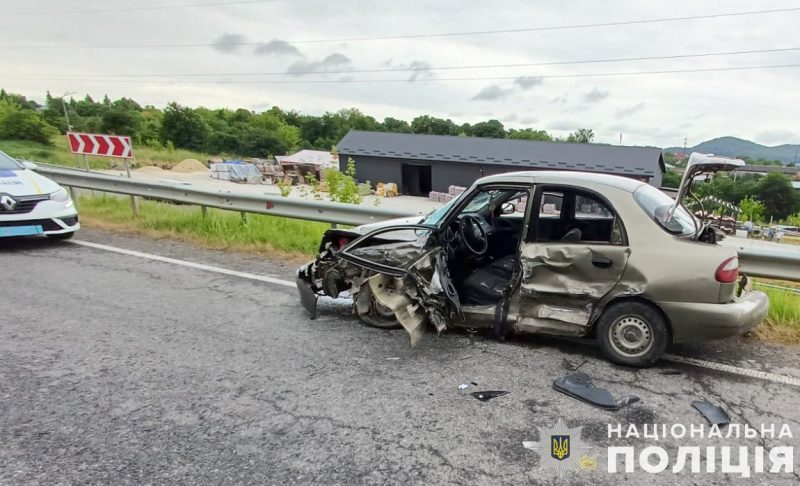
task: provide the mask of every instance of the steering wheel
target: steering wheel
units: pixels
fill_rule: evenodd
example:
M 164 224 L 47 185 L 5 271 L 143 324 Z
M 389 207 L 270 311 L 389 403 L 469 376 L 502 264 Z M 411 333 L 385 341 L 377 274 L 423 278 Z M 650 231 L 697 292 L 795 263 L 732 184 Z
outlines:
M 478 256 L 485 254 L 488 249 L 489 243 L 487 234 L 478 217 L 471 215 L 464 215 L 460 218 L 459 229 L 462 240 L 469 251 Z

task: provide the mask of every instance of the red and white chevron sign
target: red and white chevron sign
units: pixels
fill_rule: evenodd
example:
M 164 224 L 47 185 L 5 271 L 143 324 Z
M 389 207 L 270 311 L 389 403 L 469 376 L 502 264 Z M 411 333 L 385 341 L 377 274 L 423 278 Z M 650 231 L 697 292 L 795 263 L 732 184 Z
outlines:
M 126 136 L 95 134 L 68 132 L 67 135 L 72 153 L 77 154 L 109 157 L 122 158 L 133 158 L 132 146 L 130 137 Z

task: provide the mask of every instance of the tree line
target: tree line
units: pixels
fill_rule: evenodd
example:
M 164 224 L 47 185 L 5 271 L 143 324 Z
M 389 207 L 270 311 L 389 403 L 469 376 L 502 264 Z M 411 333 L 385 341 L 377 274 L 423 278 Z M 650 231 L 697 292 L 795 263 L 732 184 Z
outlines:
M 591 129 L 580 129 L 564 138 L 555 137 L 543 130 L 506 128 L 500 121 L 494 119 L 472 124 L 457 124 L 451 120 L 427 115 L 418 116 L 410 122 L 390 117 L 379 120 L 354 108 L 344 109 L 315 116 L 275 107 L 260 113 L 245 109 L 226 109 L 193 108 L 171 102 L 163 110 L 150 105 L 143 106 L 131 98 L 93 100 L 88 94 L 82 99 L 69 98 L 63 101 L 47 92 L 43 106 L 20 95 L 1 90 L 0 95 L 0 138 L 30 140 L 47 144 L 57 132 L 64 133 L 68 130 L 129 135 L 138 146 L 180 148 L 207 153 L 257 157 L 285 154 L 300 149 L 330 150 L 352 129 L 370 131 L 464 136 L 589 143 L 595 138 Z

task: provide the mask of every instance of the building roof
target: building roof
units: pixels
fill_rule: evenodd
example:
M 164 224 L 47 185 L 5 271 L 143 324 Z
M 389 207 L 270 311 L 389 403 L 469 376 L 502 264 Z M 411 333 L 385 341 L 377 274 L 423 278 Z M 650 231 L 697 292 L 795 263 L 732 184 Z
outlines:
M 309 164 L 325 166 L 332 164 L 332 157 L 331 152 L 314 150 L 302 150 L 293 154 L 284 156 L 276 156 L 275 159 L 280 163 L 286 163 Z
M 517 140 L 489 138 L 360 131 L 351 130 L 340 142 L 338 146 L 339 155 L 359 155 L 414 160 L 443 161 L 510 166 L 523 170 L 532 168 L 587 171 L 637 175 L 652 177 L 659 171 L 665 171 L 660 149 L 655 148 Z

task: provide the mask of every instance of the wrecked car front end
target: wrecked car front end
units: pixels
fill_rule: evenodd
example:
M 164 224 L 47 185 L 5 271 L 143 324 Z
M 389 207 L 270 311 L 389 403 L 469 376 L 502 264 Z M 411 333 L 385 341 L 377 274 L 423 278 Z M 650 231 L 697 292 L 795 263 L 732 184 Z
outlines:
M 412 346 L 421 338 L 424 325 L 429 322 L 440 332 L 446 329 L 446 323 L 452 311 L 447 302 L 445 288 L 449 281 L 442 274 L 441 248 L 434 240 L 434 227 L 421 225 L 400 225 L 383 227 L 364 235 L 354 231 L 331 229 L 323 236 L 319 257 L 298 269 L 296 281 L 302 304 L 312 317 L 316 317 L 318 296 L 324 295 L 334 298 L 346 293 L 351 297 L 356 315 L 369 325 L 387 328 L 401 326 L 409 333 Z

